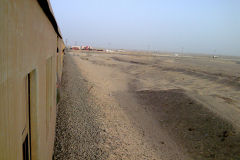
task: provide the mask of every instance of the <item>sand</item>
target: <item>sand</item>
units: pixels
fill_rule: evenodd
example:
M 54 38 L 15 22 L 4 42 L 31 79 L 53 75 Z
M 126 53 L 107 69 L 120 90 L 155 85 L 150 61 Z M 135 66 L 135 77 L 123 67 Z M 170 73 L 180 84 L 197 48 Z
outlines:
M 172 160 L 211 160 L 240 159 L 240 154 L 240 69 L 239 59 L 226 57 L 221 57 L 214 59 L 210 56 L 176 56 L 169 54 L 161 54 L 129 52 L 115 53 L 95 53 L 71 51 L 66 54 L 64 61 L 63 79 L 61 88 L 62 92 L 58 109 L 55 148 L 55 159 L 149 159 Z

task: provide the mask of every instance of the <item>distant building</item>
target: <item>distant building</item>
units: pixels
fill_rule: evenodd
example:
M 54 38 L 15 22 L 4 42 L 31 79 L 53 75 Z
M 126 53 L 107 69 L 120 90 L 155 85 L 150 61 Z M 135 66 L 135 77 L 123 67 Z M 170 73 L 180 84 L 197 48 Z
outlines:
M 81 50 L 83 50 L 85 47 L 86 46 L 81 46 Z
M 56 87 L 61 79 L 63 63 L 63 54 L 64 44 L 50 5 L 48 0 L 0 0 L 0 13 L 1 17 L 0 26 L 0 80 L 0 160 L 48 160 L 52 159 L 53 154 L 56 118 L 56 99 L 57 91 Z
M 79 46 L 72 46 L 71 48 L 74 50 L 80 50 L 82 48 Z
M 120 49 L 116 51 L 120 52 L 124 52 L 126 51 L 122 49 Z
M 93 50 L 93 47 L 89 46 L 81 46 L 81 50 Z
M 107 49 L 106 48 L 106 52 L 109 53 L 113 53 L 115 51 Z

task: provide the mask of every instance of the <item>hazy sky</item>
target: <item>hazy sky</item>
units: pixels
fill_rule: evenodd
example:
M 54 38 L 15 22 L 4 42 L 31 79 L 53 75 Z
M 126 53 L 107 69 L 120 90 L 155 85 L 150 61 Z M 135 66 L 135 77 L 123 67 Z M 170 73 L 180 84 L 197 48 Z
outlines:
M 179 52 L 185 52 L 210 53 L 236 55 L 240 55 L 240 0 L 117 0 L 119 1 L 111 0 L 51 0 L 52 7 L 59 26 L 63 36 L 64 40 L 68 39 L 68 44 L 73 45 L 91 45 L 97 47 L 131 49 L 168 51 Z

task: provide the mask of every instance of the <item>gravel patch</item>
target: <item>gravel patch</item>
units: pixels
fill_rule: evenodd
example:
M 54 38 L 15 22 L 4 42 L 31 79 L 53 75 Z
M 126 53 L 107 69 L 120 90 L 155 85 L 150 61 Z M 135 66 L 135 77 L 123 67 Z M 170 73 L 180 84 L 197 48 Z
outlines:
M 107 159 L 108 154 L 103 145 L 106 140 L 106 134 L 104 129 L 102 129 L 102 125 L 98 119 L 103 114 L 99 111 L 96 103 L 94 97 L 90 95 L 91 86 L 82 76 L 73 60 L 70 55 L 66 55 L 64 60 L 64 64 L 61 88 L 61 99 L 57 107 L 57 115 L 56 134 L 54 152 L 54 159 L 59 160 L 80 159 Z

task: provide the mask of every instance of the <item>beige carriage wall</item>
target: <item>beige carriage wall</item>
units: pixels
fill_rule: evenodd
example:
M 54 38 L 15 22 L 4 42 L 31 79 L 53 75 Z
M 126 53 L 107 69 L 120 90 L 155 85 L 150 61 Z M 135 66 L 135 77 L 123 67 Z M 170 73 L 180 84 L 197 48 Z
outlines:
M 45 160 L 52 159 L 55 133 L 56 113 L 56 90 L 57 78 L 60 82 L 62 69 L 64 43 L 55 21 L 49 1 L 45 0 L 0 0 L 0 160 L 20 160 L 25 159 L 30 155 L 32 159 Z

